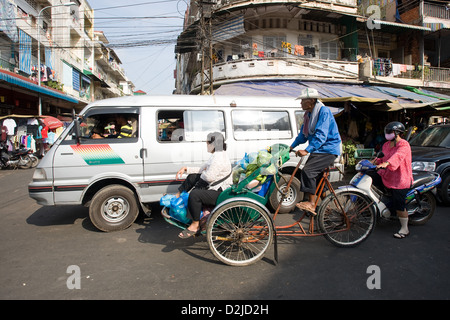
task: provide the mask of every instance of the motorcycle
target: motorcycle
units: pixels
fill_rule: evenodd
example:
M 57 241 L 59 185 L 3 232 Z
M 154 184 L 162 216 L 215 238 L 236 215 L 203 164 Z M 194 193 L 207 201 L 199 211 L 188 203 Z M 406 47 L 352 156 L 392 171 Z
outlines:
M 406 198 L 406 208 L 408 212 L 410 225 L 422 225 L 429 221 L 436 210 L 436 199 L 433 193 L 436 187 L 441 181 L 440 175 L 434 172 L 424 171 L 413 171 L 413 183 L 411 188 L 408 192 Z M 392 206 L 392 197 L 388 191 L 379 189 L 372 185 L 372 178 L 367 174 L 371 171 L 377 171 L 376 165 L 368 160 L 361 160 L 354 168 L 359 172 L 350 180 L 350 185 L 341 187 L 337 189 L 337 194 L 341 190 L 357 192 L 364 195 L 372 201 L 372 206 L 381 220 L 393 220 L 397 219 L 396 213 Z M 380 152 L 377 156 L 378 159 L 385 156 Z
M 37 166 L 38 162 L 38 158 L 32 154 L 32 150 L 23 148 L 13 151 L 8 151 L 7 144 L 2 142 L 0 145 L 0 168 L 19 168 L 26 169 Z

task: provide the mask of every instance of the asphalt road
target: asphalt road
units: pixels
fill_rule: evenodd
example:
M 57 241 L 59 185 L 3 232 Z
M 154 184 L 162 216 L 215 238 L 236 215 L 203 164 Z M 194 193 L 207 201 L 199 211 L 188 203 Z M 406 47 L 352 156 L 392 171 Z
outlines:
M 127 230 L 113 233 L 104 233 L 96 230 L 88 219 L 88 209 L 80 206 L 41 207 L 28 197 L 27 184 L 31 181 L 32 170 L 0 171 L 1 222 L 0 227 L 0 299 L 113 299 L 184 300 L 190 303 L 194 300 L 255 300 L 356 299 L 450 299 L 450 211 L 448 207 L 438 207 L 434 217 L 424 226 L 410 228 L 411 235 L 403 240 L 393 239 L 392 234 L 398 230 L 397 222 L 379 225 L 367 240 L 356 248 L 337 248 L 321 237 L 293 239 L 279 239 L 279 264 L 273 263 L 273 250 L 269 251 L 264 259 L 248 267 L 231 267 L 218 262 L 210 252 L 205 237 L 185 240 L 177 239 L 179 229 L 166 223 L 157 213 L 150 218 L 142 216 Z M 283 219 L 290 219 L 292 215 L 284 215 Z

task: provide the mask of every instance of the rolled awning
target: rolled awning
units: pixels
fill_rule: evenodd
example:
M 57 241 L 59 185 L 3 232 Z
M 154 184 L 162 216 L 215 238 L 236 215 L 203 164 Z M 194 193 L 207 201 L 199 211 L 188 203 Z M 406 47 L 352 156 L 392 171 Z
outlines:
M 394 30 L 394 29 L 398 28 L 397 29 L 401 28 L 402 29 L 409 29 L 427 31 L 431 31 L 431 28 L 425 26 L 421 26 L 413 25 L 402 23 L 393 22 L 381 20 L 375 20 L 374 18 L 373 22 L 382 26 L 385 26 L 385 30 L 386 29 L 389 27 Z
M 76 99 L 67 95 L 66 94 L 56 90 L 48 88 L 44 86 L 39 86 L 36 84 L 25 78 L 5 70 L 0 70 L 0 81 L 4 81 L 17 86 L 46 95 L 64 100 L 70 102 L 77 104 L 80 102 Z

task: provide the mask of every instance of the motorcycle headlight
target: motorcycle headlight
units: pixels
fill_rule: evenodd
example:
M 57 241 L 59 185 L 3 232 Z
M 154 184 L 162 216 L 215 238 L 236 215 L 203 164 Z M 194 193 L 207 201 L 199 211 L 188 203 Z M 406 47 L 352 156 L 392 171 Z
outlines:
M 33 181 L 46 181 L 47 179 L 45 171 L 43 168 L 36 168 L 34 173 L 33 176 Z
M 418 161 L 412 163 L 412 170 L 423 171 L 435 171 L 436 167 L 436 166 L 434 162 L 426 162 Z

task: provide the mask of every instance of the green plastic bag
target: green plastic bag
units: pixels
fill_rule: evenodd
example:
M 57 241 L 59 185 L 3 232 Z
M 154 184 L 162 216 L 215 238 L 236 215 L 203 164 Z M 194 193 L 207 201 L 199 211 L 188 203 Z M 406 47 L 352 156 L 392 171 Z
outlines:
M 259 167 L 266 164 L 270 163 L 272 156 L 270 153 L 264 150 L 262 150 L 258 152 L 257 162 L 258 166 Z

